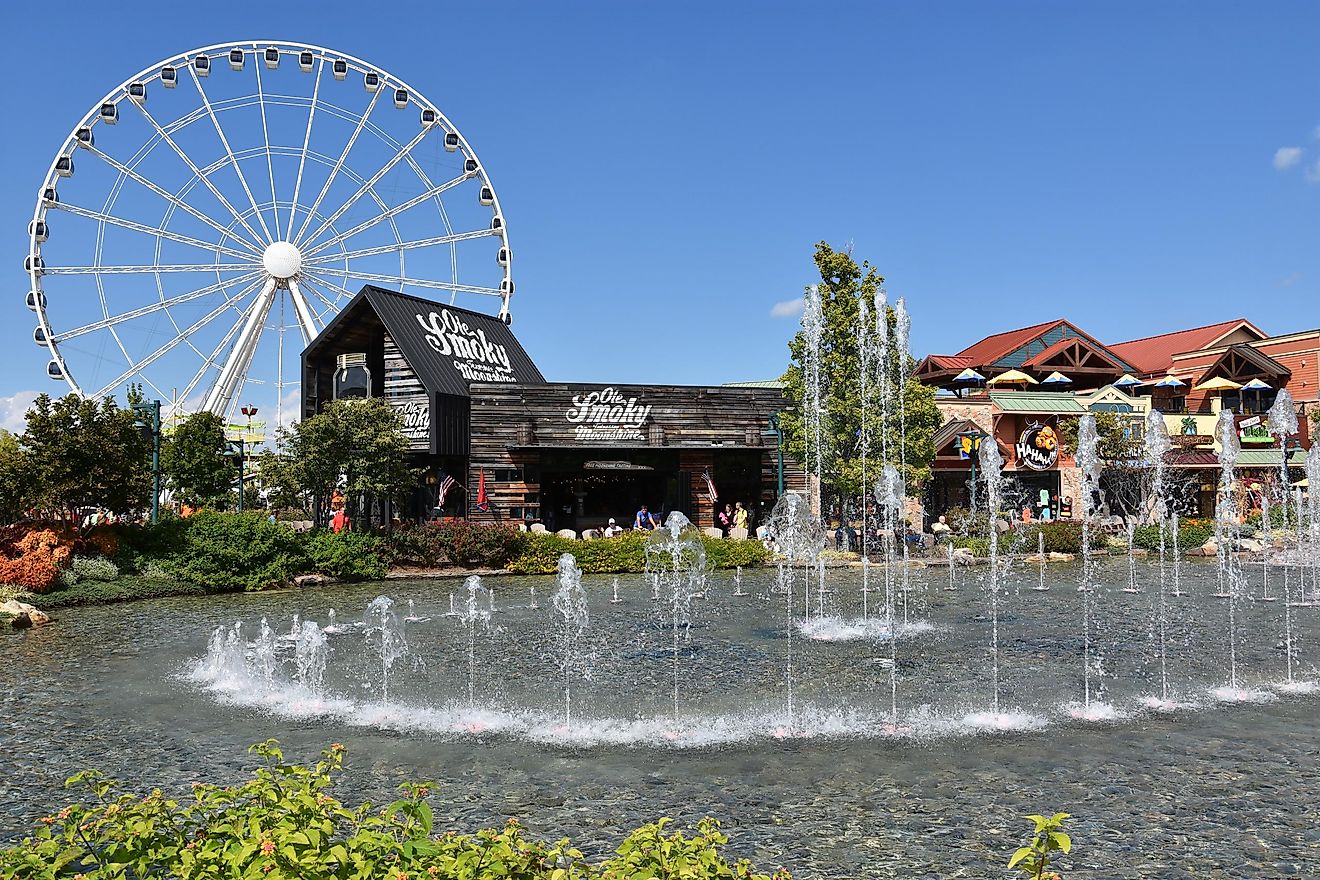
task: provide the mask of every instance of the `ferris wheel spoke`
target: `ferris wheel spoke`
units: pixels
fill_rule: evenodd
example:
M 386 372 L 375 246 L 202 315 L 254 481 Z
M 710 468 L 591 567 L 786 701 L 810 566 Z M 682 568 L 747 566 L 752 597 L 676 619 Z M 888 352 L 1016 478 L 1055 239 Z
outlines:
M 146 109 L 144 104 L 134 101 L 130 101 L 162 138 L 217 199 L 248 232 L 254 241 L 262 242 L 262 237 L 253 229 L 207 176 L 203 174 L 193 161 L 178 145 Z
M 246 377 L 258 344 L 265 321 L 275 297 L 277 280 L 269 277 L 256 298 L 219 374 L 207 395 L 203 408 L 217 414 L 223 414 L 228 408 L 238 387 Z
M 117 170 L 205 224 L 211 227 L 224 236 L 249 249 L 256 255 L 260 255 L 261 249 L 232 230 L 224 227 L 210 217 L 113 158 L 92 146 L 88 148 L 90 152 L 98 157 Z
M 308 225 L 315 216 L 320 205 L 347 158 L 350 151 L 363 130 L 372 111 L 381 93 L 385 89 L 379 87 L 374 93 L 340 155 L 328 175 L 323 185 L 293 240 L 296 245 L 301 239 Z
M 257 204 L 247 181 L 207 95 L 193 67 L 189 65 L 188 70 L 214 128 L 243 189 L 268 241 L 276 240 L 271 234 L 264 217 Z M 258 98 L 258 104 L 262 109 L 263 132 L 265 128 L 264 102 Z M 260 95 L 260 83 L 259 64 L 253 64 L 257 71 L 258 87 Z M 267 141 L 267 157 L 269 161 L 269 145 Z
M 304 280 L 303 285 L 327 306 L 326 312 L 322 312 L 318 317 L 323 318 L 326 313 L 337 308 L 337 302 L 341 295 L 350 299 L 355 295 L 345 288 L 327 280 L 312 272 L 304 272 Z M 335 297 L 335 303 L 328 299 L 314 287 L 308 283 L 308 279 L 315 281 L 317 285 L 324 288 L 328 291 L 332 289 L 340 292 Z
M 333 228 L 333 224 L 349 210 L 362 196 L 385 176 L 390 170 L 407 156 L 429 133 L 429 129 L 423 128 L 413 139 L 406 144 L 374 174 L 346 201 L 336 210 L 322 221 L 321 225 L 305 240 L 313 243 L 325 230 Z
M 210 369 L 217 368 L 222 353 L 228 349 L 232 341 L 241 328 L 245 326 L 252 310 L 258 307 L 259 298 L 254 297 L 251 303 L 239 313 L 238 319 L 225 333 L 209 355 L 203 357 L 203 363 L 185 387 L 183 395 L 184 400 L 191 396 Z M 247 292 L 254 290 L 259 286 L 260 282 L 249 286 Z
M 258 103 L 261 119 L 271 196 L 271 207 L 275 228 L 275 240 L 280 238 L 280 231 L 278 205 L 271 147 L 269 134 L 265 99 L 261 75 L 261 64 L 253 64 L 256 75 Z
M 227 299 L 164 345 L 157 349 L 141 361 L 131 364 L 129 369 L 104 386 L 94 396 L 102 397 L 116 390 L 125 382 L 167 354 L 190 337 L 194 333 L 201 329 L 230 308 L 234 302 L 251 292 L 260 282 L 259 280 L 249 285 L 235 297 Z
M 487 237 L 498 234 L 493 230 L 485 229 L 395 243 L 352 251 L 341 252 L 308 260 L 312 265 L 329 264 L 348 259 L 352 259 L 399 251 L 451 243 Z
M 126 312 L 58 334 L 53 336 L 53 341 L 58 343 L 146 316 L 162 310 L 201 298 L 237 285 L 248 284 L 260 273 L 254 271 L 233 279 L 203 287 Z
M 290 210 L 286 234 L 292 235 L 294 219 L 299 202 L 299 198 L 305 165 L 309 150 L 311 134 L 317 106 L 322 75 L 325 64 L 325 58 L 322 54 L 319 62 L 310 103 L 306 128 L 299 163 Z
M 239 259 L 256 261 L 255 255 L 217 244 L 201 240 L 159 227 L 154 227 L 101 212 L 64 202 L 53 205 L 58 209 L 74 215 L 140 232 L 150 236 L 156 236 L 201 249 L 218 252 Z
M 289 278 L 287 283 L 305 345 L 319 334 L 318 324 L 314 318 L 310 307 L 296 279 Z
M 83 275 L 180 273 L 189 272 L 251 272 L 254 268 L 252 263 L 245 264 L 203 264 L 112 266 L 84 266 L 48 267 L 43 270 L 43 275 Z
M 502 296 L 501 290 L 494 288 L 425 279 L 415 279 L 392 275 L 346 271 L 322 265 L 316 268 L 317 273 L 325 273 L 347 278 L 354 278 L 368 281 L 398 285 L 412 285 L 418 287 L 458 292 Z
M 354 227 L 331 238 L 317 243 L 305 252 L 306 257 L 314 256 L 327 248 L 338 244 L 359 233 L 447 191 L 469 179 L 466 174 L 431 187 L 426 191 L 361 223 Z

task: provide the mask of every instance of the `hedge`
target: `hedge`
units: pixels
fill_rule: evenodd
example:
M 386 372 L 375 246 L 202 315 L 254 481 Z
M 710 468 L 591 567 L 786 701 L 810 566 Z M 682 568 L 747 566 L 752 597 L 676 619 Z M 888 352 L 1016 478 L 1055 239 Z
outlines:
M 1179 521 L 1178 542 L 1180 551 L 1184 552 L 1202 545 L 1214 537 L 1213 524 L 1206 520 L 1189 519 Z M 1137 526 L 1133 535 L 1134 546 L 1154 551 L 1159 549 L 1159 528 L 1155 525 Z M 1166 552 L 1173 552 L 1173 536 L 1166 530 L 1165 539 Z
M 577 540 L 546 533 L 528 533 L 524 537 L 521 553 L 507 564 L 508 570 L 520 574 L 550 574 L 557 570 L 558 560 L 563 553 L 570 553 L 576 558 L 579 568 L 586 573 L 613 573 L 640 572 L 645 570 L 645 546 L 650 533 L 629 531 L 615 537 L 590 540 Z M 703 535 L 708 567 L 717 569 L 763 564 L 771 558 L 771 554 L 760 541 L 713 538 Z

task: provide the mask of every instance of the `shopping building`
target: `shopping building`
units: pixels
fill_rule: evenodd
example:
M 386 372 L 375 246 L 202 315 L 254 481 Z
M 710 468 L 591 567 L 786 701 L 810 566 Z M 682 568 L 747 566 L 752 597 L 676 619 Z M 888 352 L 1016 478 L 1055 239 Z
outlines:
M 494 317 L 370 286 L 364 288 L 303 352 L 303 417 L 311 416 L 333 399 L 382 396 L 403 414 L 413 465 L 422 475 L 408 509 L 394 512 L 403 519 L 461 516 L 471 520 L 544 524 L 549 530 L 601 528 L 611 517 L 628 526 L 642 503 L 662 517 L 669 511 L 681 511 L 700 526 L 713 526 L 715 513 L 708 489 L 713 483 L 720 504 L 742 502 L 755 519 L 766 515 L 783 488 L 803 488 L 802 467 L 782 455 L 774 418 L 786 404 L 776 383 L 754 383 L 744 386 L 678 386 L 547 382 L 509 327 Z

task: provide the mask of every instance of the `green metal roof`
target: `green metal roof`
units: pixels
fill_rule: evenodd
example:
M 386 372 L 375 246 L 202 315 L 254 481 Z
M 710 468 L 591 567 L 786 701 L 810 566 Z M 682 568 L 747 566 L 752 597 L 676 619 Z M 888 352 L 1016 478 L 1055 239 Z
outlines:
M 1280 466 L 1281 462 L 1280 449 L 1243 449 L 1240 454 L 1237 463 L 1238 467 Z M 1305 453 L 1300 450 L 1293 450 L 1289 460 L 1289 465 L 1299 467 L 1303 466 L 1305 462 Z
M 724 383 L 723 387 L 767 388 L 780 389 L 784 388 L 784 383 L 779 380 L 756 380 L 754 381 L 747 381 Z
M 1063 414 L 1083 414 L 1088 411 L 1071 392 L 991 392 L 989 395 L 991 402 L 1005 412 Z

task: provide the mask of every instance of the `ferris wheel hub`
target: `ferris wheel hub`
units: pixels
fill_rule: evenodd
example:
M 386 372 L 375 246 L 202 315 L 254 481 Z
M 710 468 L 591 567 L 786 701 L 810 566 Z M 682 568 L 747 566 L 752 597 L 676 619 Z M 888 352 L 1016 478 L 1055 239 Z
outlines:
M 266 247 L 262 259 L 263 265 L 267 273 L 272 277 L 278 280 L 287 280 L 296 276 L 301 269 L 302 263 L 301 253 L 295 245 L 286 241 L 277 241 Z

